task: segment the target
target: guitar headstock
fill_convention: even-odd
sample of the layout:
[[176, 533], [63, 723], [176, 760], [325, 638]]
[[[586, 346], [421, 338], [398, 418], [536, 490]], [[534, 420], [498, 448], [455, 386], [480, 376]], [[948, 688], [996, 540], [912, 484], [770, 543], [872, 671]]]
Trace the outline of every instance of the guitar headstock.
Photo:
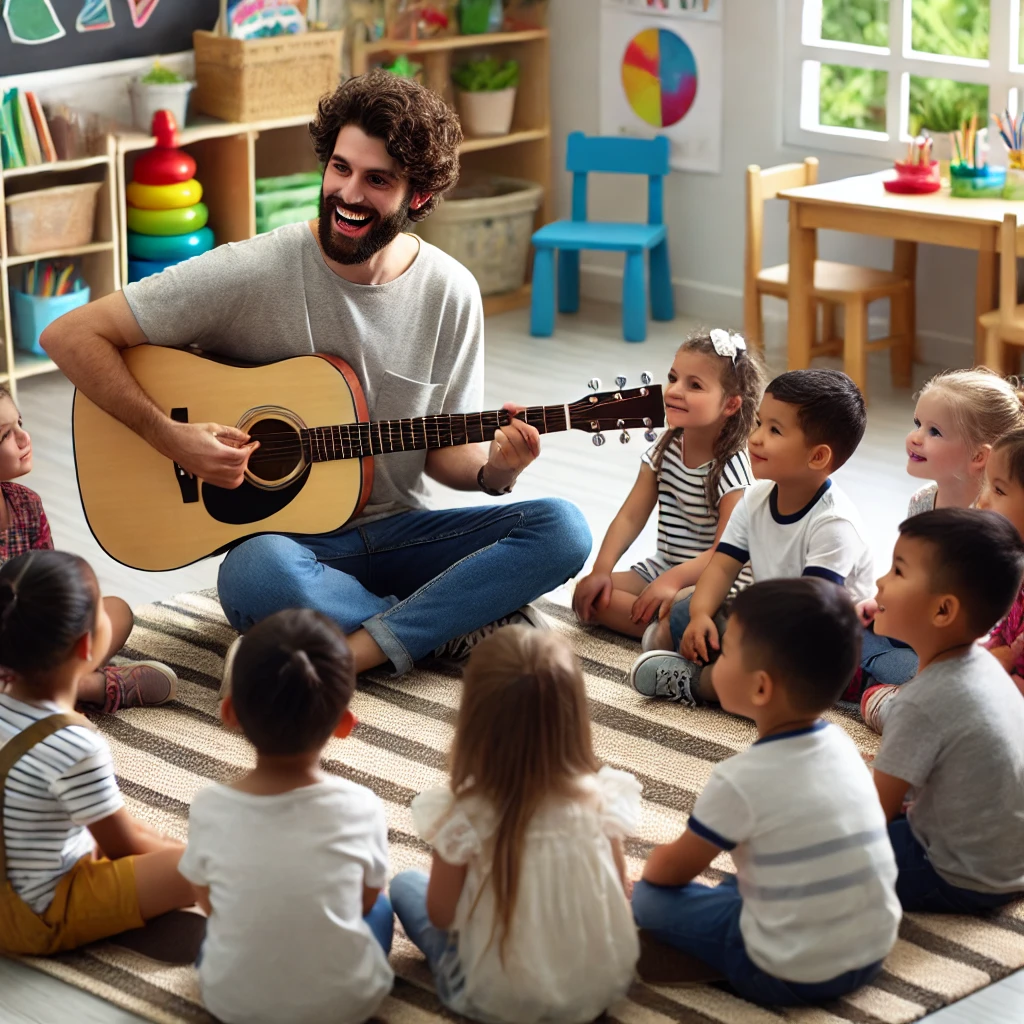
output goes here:
[[617, 391], [600, 392], [600, 379], [594, 378], [588, 384], [595, 393], [568, 405], [571, 427], [591, 433], [594, 445], [605, 444], [604, 430], [618, 430], [620, 442], [626, 443], [630, 440], [629, 429], [642, 429], [648, 442], [655, 440], [654, 429], [664, 427], [665, 416], [661, 385], [652, 384], [650, 375], [644, 372], [641, 376], [642, 387], [625, 390], [626, 379], [623, 375], [616, 378]]

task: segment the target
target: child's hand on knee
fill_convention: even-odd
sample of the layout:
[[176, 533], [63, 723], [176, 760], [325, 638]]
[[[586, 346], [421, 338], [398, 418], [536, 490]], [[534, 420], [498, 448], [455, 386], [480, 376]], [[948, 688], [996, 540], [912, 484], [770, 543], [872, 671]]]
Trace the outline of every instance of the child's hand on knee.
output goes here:
[[691, 619], [684, 633], [680, 646], [680, 653], [689, 660], [706, 663], [710, 662], [710, 654], [719, 650], [720, 640], [717, 628], [712, 618], [705, 614], [698, 614]]
[[634, 622], [641, 623], [647, 623], [657, 616], [661, 617], [661, 609], [666, 607], [670, 608], [678, 588], [670, 581], [666, 581], [663, 577], [659, 578], [648, 584], [636, 599], [631, 610], [631, 616]]
[[573, 609], [580, 621], [587, 622], [592, 619], [596, 611], [606, 608], [610, 602], [613, 588], [611, 574], [592, 572], [581, 580], [576, 586], [573, 597]]

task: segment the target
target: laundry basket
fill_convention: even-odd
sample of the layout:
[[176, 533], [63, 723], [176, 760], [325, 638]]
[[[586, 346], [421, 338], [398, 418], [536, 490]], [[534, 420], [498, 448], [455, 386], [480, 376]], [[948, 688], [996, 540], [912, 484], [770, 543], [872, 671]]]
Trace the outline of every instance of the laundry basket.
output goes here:
[[514, 178], [493, 177], [456, 187], [434, 213], [416, 227], [421, 236], [465, 265], [476, 277], [483, 295], [514, 291], [525, 283], [531, 236], [534, 229], [534, 216], [543, 199], [543, 188], [532, 182]]

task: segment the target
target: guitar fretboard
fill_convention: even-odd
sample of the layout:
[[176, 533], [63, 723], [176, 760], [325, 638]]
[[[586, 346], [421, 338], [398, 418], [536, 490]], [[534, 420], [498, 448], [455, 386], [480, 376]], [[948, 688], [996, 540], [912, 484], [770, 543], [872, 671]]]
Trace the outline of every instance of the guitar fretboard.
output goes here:
[[[507, 426], [512, 417], [506, 409], [468, 414], [436, 415], [416, 418], [344, 424], [310, 428], [301, 431], [302, 440], [311, 461], [320, 462], [405, 451], [439, 448], [492, 440], [498, 427]], [[563, 405], [529, 407], [517, 416], [543, 433], [568, 430], [571, 426], [567, 407]]]

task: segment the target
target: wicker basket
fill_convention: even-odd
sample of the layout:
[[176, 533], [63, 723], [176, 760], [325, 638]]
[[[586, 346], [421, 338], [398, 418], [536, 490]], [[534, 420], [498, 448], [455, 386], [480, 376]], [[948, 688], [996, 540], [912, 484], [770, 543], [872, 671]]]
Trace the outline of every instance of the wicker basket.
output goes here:
[[73, 249], [92, 243], [98, 199], [102, 182], [88, 182], [79, 184], [60, 186], [9, 196], [6, 200], [10, 255], [19, 256], [48, 251]]
[[320, 98], [336, 88], [340, 80], [343, 31], [326, 31], [251, 40], [233, 39], [197, 29], [193, 34], [197, 86], [192, 95], [192, 109], [227, 121], [250, 122], [302, 114], [312, 115]]

